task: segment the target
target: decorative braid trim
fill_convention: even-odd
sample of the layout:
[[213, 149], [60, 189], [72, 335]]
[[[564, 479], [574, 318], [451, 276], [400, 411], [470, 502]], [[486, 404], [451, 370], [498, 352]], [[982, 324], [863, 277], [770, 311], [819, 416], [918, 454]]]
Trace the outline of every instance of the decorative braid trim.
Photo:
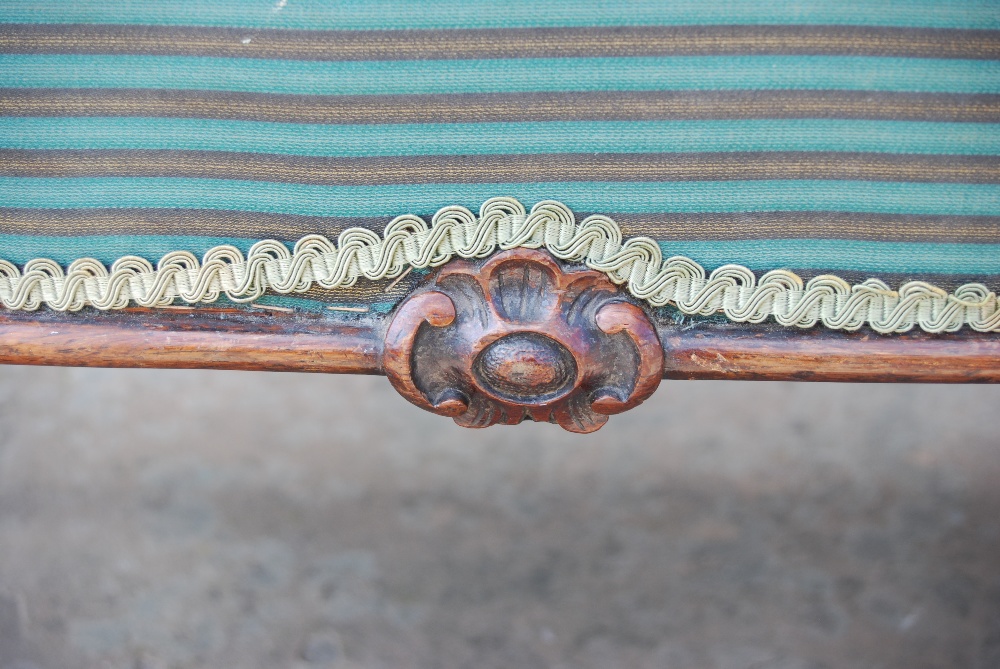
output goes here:
[[790, 270], [769, 271], [758, 280], [749, 268], [725, 264], [707, 276], [703, 267], [687, 257], [676, 256], [663, 260], [658, 242], [643, 236], [623, 241], [621, 229], [611, 218], [594, 215], [577, 224], [569, 207], [554, 201], [539, 202], [527, 214], [522, 204], [513, 198], [492, 198], [483, 204], [478, 218], [465, 207], [453, 206], [440, 209], [429, 224], [415, 215], [403, 215], [390, 222], [381, 237], [366, 228], [351, 228], [339, 235], [336, 245], [326, 237], [311, 234], [299, 240], [291, 252], [280, 242], [266, 239], [253, 245], [246, 258], [232, 245], [210, 248], [201, 262], [190, 252], [178, 251], [166, 254], [155, 267], [145, 259], [129, 256], [117, 260], [109, 269], [91, 257], [74, 261], [66, 270], [48, 258], [31, 260], [20, 272], [14, 264], [0, 259], [0, 302], [9, 309], [35, 310], [44, 303], [54, 310], [77, 310], [89, 304], [99, 309], [121, 309], [131, 302], [147, 307], [169, 306], [176, 297], [188, 303], [216, 301], [222, 293], [235, 302], [255, 301], [268, 289], [284, 294], [305, 291], [315, 284], [324, 288], [352, 286], [359, 277], [371, 280], [397, 277], [409, 267], [424, 268], [442, 265], [455, 257], [482, 258], [499, 249], [543, 247], [559, 259], [584, 263], [655, 307], [673, 303], [684, 314], [707, 315], [722, 311], [732, 321], [757, 323], [772, 317], [783, 326], [812, 327], [819, 322], [832, 329], [855, 330], [866, 324], [881, 333], [906, 332], [915, 326], [932, 333], [958, 331], [964, 324], [983, 332], [1000, 332], [1000, 308], [996, 294], [979, 283], [965, 284], [952, 294], [923, 281], [908, 282], [896, 292], [875, 278], [853, 286], [835, 275], [818, 276], [806, 283]]

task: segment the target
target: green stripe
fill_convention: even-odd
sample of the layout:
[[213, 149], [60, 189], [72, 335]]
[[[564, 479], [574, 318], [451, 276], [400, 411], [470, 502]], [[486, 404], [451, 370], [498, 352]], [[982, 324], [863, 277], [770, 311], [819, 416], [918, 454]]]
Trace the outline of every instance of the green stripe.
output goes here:
[[738, 56], [610, 58], [566, 58], [498, 60], [320, 62], [160, 56], [4, 55], [0, 57], [0, 87], [187, 89], [322, 95], [538, 92], [542, 91], [799, 89], [991, 93], [1000, 92], [1000, 61], [821, 56]]
[[103, 207], [142, 207], [220, 209], [327, 216], [393, 216], [403, 213], [427, 215], [446, 205], [461, 204], [474, 209], [488, 198], [503, 194], [528, 202], [556, 198], [577, 211], [612, 211], [626, 213], [779, 211], [842, 211], [909, 214], [965, 215], [1000, 215], [1000, 186], [975, 184], [899, 183], [846, 181], [811, 181], [639, 182], [503, 183], [358, 186], [330, 186], [227, 180], [152, 178], [32, 178], [0, 177], [0, 206], [38, 208]]
[[802, 119], [772, 120], [706, 121], [491, 123], [368, 125], [324, 125], [159, 118], [32, 118], [0, 117], [0, 148], [43, 150], [82, 149], [212, 150], [311, 156], [361, 157], [380, 156], [520, 154], [612, 152], [833, 151], [970, 155], [1000, 155], [1000, 127], [994, 124]]
[[913, 26], [951, 28], [993, 28], [1000, 23], [995, 3], [990, 0], [836, 0], [727, 0], [724, 4], [702, 0], [583, 0], [542, 2], [535, 0], [367, 0], [212, 0], [206, 3], [183, 0], [50, 0], [45, 2], [0, 1], [0, 16], [7, 22], [184, 25], [317, 29], [495, 28], [512, 27], [733, 24], [819, 24]]
[[255, 303], [267, 306], [276, 306], [314, 312], [322, 312], [330, 318], [341, 320], [354, 320], [364, 317], [364, 313], [339, 312], [326, 309], [332, 305], [350, 307], [368, 307], [368, 313], [385, 314], [391, 311], [396, 305], [398, 300], [390, 301], [368, 302], [357, 300], [350, 301], [343, 299], [324, 301], [292, 296], [267, 294], [256, 300]]
[[665, 258], [674, 255], [682, 255], [692, 258], [707, 268], [714, 268], [731, 263], [744, 265], [756, 271], [766, 271], [778, 268], [922, 274], [930, 273], [951, 274], [1000, 275], [1000, 245], [982, 244], [873, 242], [850, 240], [780, 239], [774, 240], [696, 242], [688, 241], [659, 241]]
[[[685, 254], [710, 269], [729, 263], [739, 263], [758, 271], [784, 267], [867, 272], [1000, 275], [1000, 245], [980, 244], [875, 242], [845, 240], [791, 239], [705, 242], [659, 242], [665, 257]], [[221, 244], [231, 244], [246, 252], [255, 240], [232, 238], [177, 236], [138, 236], [42, 237], [15, 235], [0, 235], [0, 257], [20, 265], [34, 258], [47, 257], [65, 265], [81, 257], [94, 257], [108, 265], [124, 255], [138, 255], [154, 262], [170, 251], [186, 250], [200, 257], [211, 247]]]

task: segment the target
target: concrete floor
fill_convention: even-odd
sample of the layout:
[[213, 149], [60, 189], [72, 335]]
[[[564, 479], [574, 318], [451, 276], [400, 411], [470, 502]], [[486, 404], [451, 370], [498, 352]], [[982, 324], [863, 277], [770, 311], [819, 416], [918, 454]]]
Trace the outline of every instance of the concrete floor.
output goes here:
[[875, 386], [700, 382], [665, 382], [652, 400], [593, 435], [579, 438], [545, 424], [467, 432], [402, 402], [383, 379], [227, 372], [0, 368], [0, 668], [430, 668], [759, 669], [1000, 667], [1000, 387]]

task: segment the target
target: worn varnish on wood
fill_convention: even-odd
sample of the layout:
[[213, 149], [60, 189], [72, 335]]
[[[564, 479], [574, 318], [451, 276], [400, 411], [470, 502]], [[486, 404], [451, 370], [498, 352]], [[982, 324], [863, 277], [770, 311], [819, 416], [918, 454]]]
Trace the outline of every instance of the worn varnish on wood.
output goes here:
[[136, 308], [102, 313], [92, 308], [75, 314], [42, 310], [35, 312], [0, 312], [0, 362], [11, 364], [108, 367], [196, 368], [372, 374], [381, 373], [381, 339], [376, 325], [370, 320], [345, 325], [302, 313], [257, 312], [233, 308], [201, 308], [189, 310], [175, 310]]
[[481, 266], [464, 260], [447, 264], [428, 287], [406, 299], [393, 318], [385, 339], [385, 372], [396, 389], [412, 403], [436, 413], [454, 417], [459, 425], [482, 428], [496, 423], [517, 424], [526, 418], [557, 423], [574, 432], [591, 432], [607, 422], [607, 416], [635, 407], [654, 392], [663, 374], [663, 352], [652, 322], [639, 307], [626, 301], [604, 274], [591, 270], [566, 271], [546, 252], [518, 248], [495, 256]]

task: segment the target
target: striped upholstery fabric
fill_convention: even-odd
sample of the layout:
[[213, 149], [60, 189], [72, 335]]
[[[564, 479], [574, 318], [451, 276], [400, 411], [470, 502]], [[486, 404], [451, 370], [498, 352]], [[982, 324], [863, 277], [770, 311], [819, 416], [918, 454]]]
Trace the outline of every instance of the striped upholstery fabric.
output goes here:
[[[969, 280], [1000, 288], [1000, 6], [991, 0], [790, 0], [484, 1], [152, 0], [0, 1], [0, 257], [19, 264], [43, 256], [65, 263], [86, 255], [108, 263], [125, 254], [154, 260], [174, 249], [199, 253], [224, 242], [245, 250], [262, 238], [291, 242], [310, 232], [332, 236], [359, 224], [379, 231], [399, 213], [427, 215], [449, 204], [475, 209], [490, 196], [513, 195], [529, 206], [542, 199], [562, 200], [579, 214], [610, 214], [629, 235], [651, 235], [668, 255], [685, 254], [709, 268], [737, 262], [759, 272], [784, 267], [806, 277], [832, 272], [854, 282], [873, 276], [893, 285], [920, 278], [950, 289]], [[309, 308], [331, 302], [387, 308], [409, 287], [360, 283], [348, 290], [263, 298], [273, 304]]]

